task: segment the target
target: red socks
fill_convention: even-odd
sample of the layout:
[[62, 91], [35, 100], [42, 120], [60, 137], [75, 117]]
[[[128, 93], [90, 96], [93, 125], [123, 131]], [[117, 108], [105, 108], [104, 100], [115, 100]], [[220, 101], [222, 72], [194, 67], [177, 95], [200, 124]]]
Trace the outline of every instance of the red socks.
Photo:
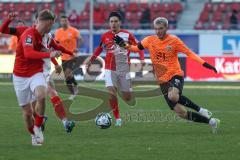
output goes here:
[[118, 101], [116, 97], [112, 98], [114, 99], [109, 99], [109, 102], [111, 107], [113, 111], [113, 116], [114, 114], [115, 119], [119, 119], [120, 118], [118, 105]]
[[51, 101], [54, 107], [56, 115], [62, 120], [62, 119], [66, 118], [66, 114], [64, 108], [64, 106], [62, 102], [60, 97], [59, 96], [55, 96], [51, 98]]
[[42, 125], [43, 121], [43, 118], [45, 117], [38, 115], [36, 112], [35, 119], [35, 126], [40, 127]]

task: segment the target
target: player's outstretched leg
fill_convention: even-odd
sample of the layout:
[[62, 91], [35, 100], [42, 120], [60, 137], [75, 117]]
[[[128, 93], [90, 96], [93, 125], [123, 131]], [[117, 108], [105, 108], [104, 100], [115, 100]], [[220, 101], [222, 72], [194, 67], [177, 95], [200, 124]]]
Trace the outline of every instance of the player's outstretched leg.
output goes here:
[[114, 117], [116, 121], [115, 124], [115, 126], [120, 126], [122, 125], [122, 121], [120, 117], [118, 103], [118, 101], [116, 93], [117, 92], [116, 88], [112, 87], [109, 87], [107, 88], [109, 92], [109, 104], [112, 109]]
[[34, 89], [34, 93], [37, 99], [36, 108], [35, 106], [36, 113], [34, 126], [34, 130], [35, 136], [39, 139], [40, 143], [43, 143], [44, 139], [43, 134], [41, 129], [41, 125], [43, 124], [45, 108], [46, 104], [45, 103], [45, 97], [47, 92], [47, 88], [44, 86], [38, 85], [40, 86], [38, 86]]
[[34, 130], [34, 124], [33, 111], [31, 105], [32, 104], [27, 104], [23, 106], [22, 107], [22, 111], [24, 120], [29, 133], [31, 135], [32, 141], [32, 145], [35, 146], [40, 146], [42, 145], [39, 140], [35, 135]]
[[179, 103], [183, 105], [196, 111], [202, 115], [208, 118], [211, 118], [212, 114], [211, 112], [206, 109], [199, 106], [193, 102], [188, 98], [185, 96], [181, 95], [179, 98], [178, 104]]
[[173, 109], [178, 116], [184, 119], [186, 119], [190, 121], [201, 123], [205, 123], [211, 125], [212, 129], [213, 134], [214, 133], [217, 133], [218, 127], [219, 129], [220, 121], [220, 120], [216, 118], [208, 118], [198, 113], [190, 111], [187, 111], [184, 107], [184, 106], [178, 103]]
[[75, 122], [73, 121], [68, 120], [66, 116], [66, 111], [65, 113], [64, 105], [61, 98], [58, 96], [57, 92], [51, 84], [49, 82], [48, 87], [48, 93], [51, 98], [51, 101], [55, 111], [56, 116], [62, 121], [64, 127], [66, 132], [70, 134], [75, 126]]

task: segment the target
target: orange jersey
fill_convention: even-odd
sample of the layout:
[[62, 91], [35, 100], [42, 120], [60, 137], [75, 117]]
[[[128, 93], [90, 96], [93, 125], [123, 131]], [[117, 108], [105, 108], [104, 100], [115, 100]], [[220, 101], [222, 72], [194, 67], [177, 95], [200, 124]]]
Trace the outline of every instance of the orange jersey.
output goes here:
[[[79, 38], [79, 34], [80, 34], [78, 30], [76, 28], [72, 27], [69, 27], [65, 30], [62, 28], [57, 29], [55, 34], [55, 38], [60, 44], [61, 45], [68, 50], [72, 52], [77, 48], [77, 39]], [[63, 60], [68, 60], [72, 59], [72, 56], [67, 54], [63, 54], [62, 59]]]
[[16, 51], [18, 40], [17, 36], [12, 36], [10, 42], [8, 49], [14, 51]]
[[202, 64], [204, 63], [204, 60], [203, 60], [193, 52], [177, 37], [176, 36], [167, 34], [164, 40], [159, 39], [156, 35], [152, 35], [145, 38], [141, 41], [141, 45], [145, 48], [149, 50], [150, 56], [153, 66], [155, 73], [156, 78], [158, 79], [160, 83], [164, 83], [170, 80], [173, 76], [177, 75], [181, 76], [185, 75], [181, 69], [178, 58], [178, 53], [183, 53]]

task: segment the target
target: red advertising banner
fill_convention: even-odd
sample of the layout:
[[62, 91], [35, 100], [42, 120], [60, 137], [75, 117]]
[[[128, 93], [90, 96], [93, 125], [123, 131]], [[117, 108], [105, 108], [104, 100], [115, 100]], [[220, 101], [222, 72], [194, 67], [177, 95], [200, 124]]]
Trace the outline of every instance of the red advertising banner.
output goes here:
[[216, 68], [218, 72], [217, 74], [212, 71], [207, 69], [201, 65], [197, 62], [189, 58], [187, 58], [186, 65], [186, 80], [195, 81], [240, 81], [240, 57], [202, 57], [205, 61], [212, 65]]

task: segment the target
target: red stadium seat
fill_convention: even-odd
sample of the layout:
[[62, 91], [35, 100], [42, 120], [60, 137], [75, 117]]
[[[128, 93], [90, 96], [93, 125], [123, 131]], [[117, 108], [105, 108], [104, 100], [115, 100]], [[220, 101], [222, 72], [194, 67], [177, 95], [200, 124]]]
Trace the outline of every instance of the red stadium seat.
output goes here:
[[157, 12], [161, 10], [162, 10], [162, 6], [161, 3], [157, 3], [155, 2], [151, 4], [151, 11], [153, 11]]
[[23, 11], [22, 19], [26, 21], [32, 20], [31, 19], [32, 15], [30, 11], [25, 11], [24, 13]]
[[203, 23], [201, 21], [197, 21], [197, 22], [194, 27], [194, 29], [198, 30], [202, 30], [205, 29]]
[[4, 6], [4, 10], [6, 10], [10, 12], [14, 11], [15, 9], [15, 3], [9, 2], [11, 3], [5, 3]]
[[200, 15], [199, 21], [200, 20], [202, 22], [207, 22], [209, 19], [209, 13], [204, 11], [202, 11]]
[[107, 9], [111, 11], [116, 11], [117, 9], [118, 8], [116, 3], [112, 2], [110, 4], [109, 2]]
[[163, 3], [163, 11], [168, 12], [170, 12], [171, 8], [171, 7], [170, 3]]
[[49, 3], [43, 3], [42, 5], [42, 9], [51, 9], [51, 4]]
[[217, 12], [226, 12], [227, 11], [227, 7], [228, 7], [226, 3], [221, 3], [217, 5]]
[[118, 6], [120, 7], [118, 8], [126, 8], [127, 4], [124, 2], [120, 2]]
[[82, 20], [85, 21], [83, 20], [88, 20], [89, 22], [89, 12], [85, 11], [83, 11], [81, 12], [79, 17], [80, 21]]
[[211, 12], [213, 12], [213, 4], [211, 3], [205, 3], [204, 7], [204, 11]]
[[138, 11], [138, 4], [135, 2], [130, 2], [128, 6], [127, 7], [127, 11], [131, 12], [135, 12]]
[[30, 12], [35, 12], [37, 10], [37, 6], [36, 3], [29, 3], [27, 6], [28, 10], [32, 11]]
[[214, 11], [212, 20], [215, 22], [221, 22], [223, 17], [222, 16], [222, 12], [218, 11], [219, 12], [215, 12]]
[[65, 11], [65, 7], [64, 3], [61, 2], [56, 4], [56, 8], [60, 11]]
[[171, 10], [177, 13], [178, 13], [182, 12], [183, 8], [182, 4], [179, 2], [174, 2], [172, 5], [172, 9]]
[[140, 20], [142, 17], [143, 12], [142, 11], [138, 11], [136, 14], [136, 17], [134, 17], [138, 20]]
[[208, 27], [208, 29], [212, 30], [216, 30], [217, 29], [217, 25], [216, 22], [212, 21]]
[[1, 13], [4, 9], [4, 4], [2, 3], [0, 3], [0, 11]]
[[239, 11], [240, 9], [240, 3], [232, 3], [231, 6], [232, 12], [234, 10]]

